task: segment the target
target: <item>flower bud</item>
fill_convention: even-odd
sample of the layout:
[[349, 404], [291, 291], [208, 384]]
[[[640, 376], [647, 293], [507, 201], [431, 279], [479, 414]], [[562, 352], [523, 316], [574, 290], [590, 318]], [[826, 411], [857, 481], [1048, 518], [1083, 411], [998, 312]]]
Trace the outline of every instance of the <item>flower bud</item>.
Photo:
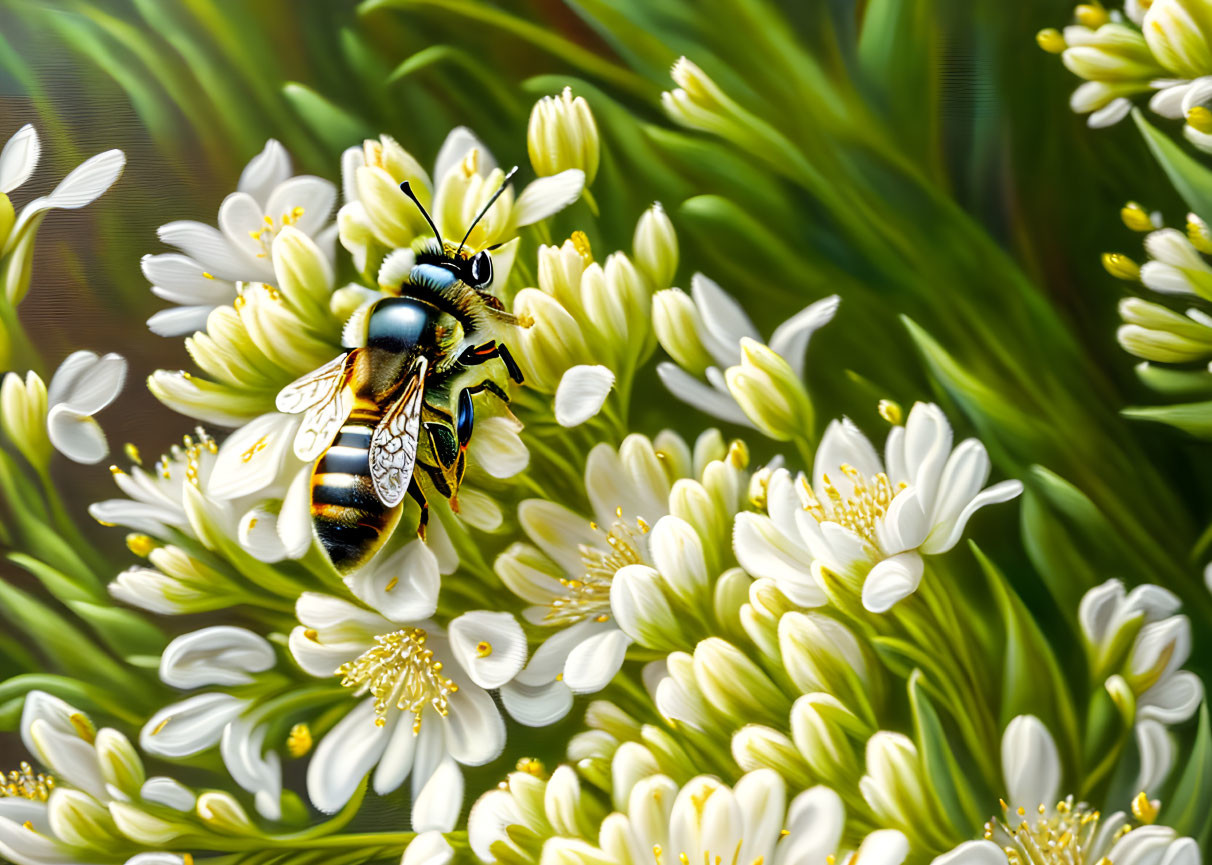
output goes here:
[[4, 193], [0, 193], [0, 248], [3, 248], [9, 236], [15, 221], [15, 211], [12, 202], [8, 195]]
[[703, 325], [697, 308], [692, 298], [680, 289], [672, 288], [659, 291], [652, 298], [652, 321], [659, 343], [681, 368], [697, 376], [701, 376], [707, 368], [714, 365], [715, 361], [699, 337]]
[[1059, 54], [1063, 52], [1067, 46], [1061, 33], [1054, 28], [1045, 28], [1037, 32], [1036, 37], [1037, 44], [1045, 51], [1052, 54]]
[[1125, 281], [1134, 282], [1140, 280], [1140, 267], [1127, 255], [1116, 252], [1103, 253], [1101, 259], [1103, 266], [1107, 273], [1114, 277]]
[[869, 727], [831, 695], [823, 693], [814, 693], [800, 697], [793, 705], [790, 715], [792, 740], [814, 778], [839, 789], [853, 786], [854, 780], [861, 773], [860, 744], [867, 738]]
[[637, 224], [633, 239], [633, 251], [636, 264], [655, 290], [664, 290], [672, 285], [679, 261], [679, 249], [677, 236], [673, 226], [661, 204], [657, 202], [643, 213]]
[[1212, 254], [1212, 234], [1207, 223], [1195, 213], [1188, 213], [1186, 225], [1188, 238], [1192, 245], [1200, 252], [1206, 254]]
[[1064, 38], [1068, 46], [1062, 55], [1062, 62], [1074, 74], [1089, 81], [1104, 82], [1113, 85], [1145, 83], [1163, 73], [1140, 32], [1123, 24], [1109, 23], [1095, 29], [1079, 26], [1065, 28]]
[[292, 226], [285, 226], [277, 234], [272, 243], [272, 257], [277, 286], [287, 303], [310, 325], [326, 321], [335, 278], [331, 263], [315, 242], [306, 234]]
[[199, 796], [196, 806], [196, 814], [213, 830], [229, 834], [254, 836], [260, 834], [237, 800], [228, 793], [211, 791]]
[[571, 87], [565, 87], [560, 95], [544, 97], [537, 102], [532, 110], [528, 124], [527, 143], [530, 160], [538, 176], [551, 176], [568, 169], [580, 169], [585, 173], [585, 186], [591, 185], [599, 168], [600, 146], [598, 129], [590, 107], [583, 97], [573, 97]]
[[611, 583], [610, 593], [611, 609], [620, 628], [630, 637], [644, 647], [662, 651], [672, 651], [685, 645], [678, 622], [662, 588], [662, 581], [657, 571], [647, 565], [635, 564], [626, 566], [617, 571]]
[[350, 253], [356, 270], [365, 275], [371, 262], [371, 253], [377, 242], [375, 235], [364, 205], [359, 201], [351, 201], [340, 208], [337, 214], [338, 237], [342, 246]]
[[653, 562], [665, 584], [682, 603], [693, 610], [705, 606], [710, 589], [710, 576], [700, 535], [691, 524], [675, 515], [668, 515], [661, 518], [650, 531], [649, 547]]
[[107, 783], [133, 798], [138, 796], [146, 777], [142, 762], [137, 752], [126, 736], [111, 728], [104, 728], [96, 734], [95, 747], [101, 772]]
[[514, 302], [514, 313], [533, 322], [531, 326], [522, 331], [516, 343], [517, 359], [523, 370], [529, 387], [544, 393], [553, 394], [566, 370], [579, 364], [593, 363], [581, 330], [576, 321], [562, 305], [552, 297], [537, 289], [527, 288], [519, 292]]
[[784, 666], [793, 682], [805, 693], [824, 692], [835, 694], [841, 702], [870, 719], [868, 694], [871, 686], [867, 661], [856, 637], [845, 625], [825, 615], [813, 613], [788, 612], [780, 619], [778, 627], [779, 643]]
[[747, 417], [765, 434], [778, 441], [787, 441], [810, 434], [812, 427], [813, 411], [811, 403], [802, 383], [786, 361], [770, 348], [745, 336], [741, 341], [742, 363], [725, 371], [725, 377], [729, 391]]
[[51, 446], [47, 432], [47, 388], [38, 375], [30, 371], [23, 381], [17, 373], [11, 372], [4, 375], [0, 390], [0, 427], [31, 465], [40, 470], [46, 469], [51, 455]]
[[813, 778], [793, 742], [785, 735], [771, 728], [751, 723], [735, 733], [731, 742], [731, 753], [740, 768], [746, 772], [767, 768], [776, 770], [794, 786], [807, 787], [812, 785]]
[[1193, 79], [1212, 73], [1212, 5], [1206, 0], [1154, 0], [1145, 15], [1142, 25], [1145, 40], [1153, 54], [1166, 70], [1180, 78]]
[[54, 836], [66, 845], [88, 849], [109, 851], [114, 848], [124, 846], [122, 838], [109, 813], [103, 805], [91, 796], [78, 790], [66, 788], [59, 788], [52, 791], [47, 804], [47, 817]]
[[931, 799], [918, 753], [913, 741], [899, 732], [879, 731], [868, 740], [866, 748], [866, 773], [860, 781], [860, 791], [881, 825], [899, 829], [926, 847], [942, 848], [948, 845], [946, 837], [941, 844], [934, 841], [929, 821], [921, 818]]
[[700, 642], [694, 651], [694, 677], [705, 700], [734, 722], [763, 721], [778, 724], [787, 711], [787, 699], [762, 670], [735, 646], [720, 638], [712, 637]]
[[197, 827], [183, 821], [179, 822], [164, 819], [153, 815], [131, 803], [115, 801], [109, 804], [109, 812], [119, 831], [129, 839], [143, 845], [157, 847], [171, 844], [176, 839], [189, 834], [196, 834]]

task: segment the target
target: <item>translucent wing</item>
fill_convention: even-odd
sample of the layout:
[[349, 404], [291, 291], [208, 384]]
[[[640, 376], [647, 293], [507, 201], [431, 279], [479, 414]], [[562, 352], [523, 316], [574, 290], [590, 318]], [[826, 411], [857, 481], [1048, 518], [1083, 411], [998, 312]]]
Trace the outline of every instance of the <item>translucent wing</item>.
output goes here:
[[306, 413], [294, 441], [294, 453], [300, 459], [309, 462], [319, 457], [335, 436], [352, 410], [353, 399], [346, 382], [355, 352], [343, 354], [316, 370], [298, 379], [279, 392], [275, 402], [277, 409], [285, 413]]
[[408, 489], [416, 460], [426, 364], [426, 359], [421, 357], [413, 366], [399, 398], [394, 402], [376, 428], [371, 441], [369, 459], [371, 477], [376, 494], [386, 506], [395, 506], [402, 501]]

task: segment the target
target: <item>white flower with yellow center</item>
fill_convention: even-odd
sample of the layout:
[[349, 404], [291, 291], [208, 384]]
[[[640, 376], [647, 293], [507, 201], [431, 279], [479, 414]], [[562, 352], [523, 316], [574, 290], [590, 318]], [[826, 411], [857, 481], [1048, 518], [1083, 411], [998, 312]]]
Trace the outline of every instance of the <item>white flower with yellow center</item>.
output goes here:
[[738, 561], [752, 576], [772, 578], [787, 597], [804, 607], [825, 604], [825, 568], [852, 589], [861, 588], [862, 603], [870, 612], [883, 613], [918, 588], [924, 568], [923, 556], [946, 552], [957, 544], [970, 517], [984, 505], [1010, 500], [1021, 493], [1022, 483], [1011, 479], [983, 489], [990, 472], [990, 461], [984, 446], [974, 438], [954, 446], [951, 426], [937, 405], [916, 403], [904, 426], [894, 426], [886, 442], [886, 467], [870, 442], [849, 420], [831, 422], [815, 455], [812, 479], [780, 469], [771, 475], [766, 491], [767, 515], [744, 513], [737, 516], [733, 544]]
[[197, 221], [183, 220], [163, 224], [157, 233], [162, 241], [180, 252], [144, 256], [141, 266], [156, 295], [180, 306], [156, 313], [148, 320], [149, 329], [163, 336], [177, 336], [207, 329], [207, 318], [214, 308], [235, 302], [238, 282], [275, 282], [273, 241], [288, 225], [315, 240], [331, 261], [336, 229], [329, 221], [336, 198], [334, 183], [312, 175], [291, 176], [290, 158], [281, 144], [272, 138], [243, 170], [236, 191], [226, 197], [219, 208], [217, 228]]
[[[443, 629], [427, 619], [436, 605], [436, 585], [427, 591], [388, 583], [379, 588], [385, 594], [400, 591], [409, 601], [397, 605], [392, 618], [327, 594], [303, 593], [296, 606], [300, 625], [290, 634], [289, 647], [301, 669], [318, 678], [335, 678], [349, 690], [349, 712], [321, 739], [308, 766], [307, 787], [311, 803], [324, 812], [333, 813], [347, 802], [364, 777], [373, 770], [372, 787], [380, 796], [396, 789], [411, 775], [413, 830], [452, 830], [464, 799], [461, 765], [479, 766], [499, 756], [505, 744], [505, 726], [489, 691], [508, 683], [526, 662], [526, 640], [520, 627], [510, 614], [479, 611], [464, 613]], [[436, 561], [428, 566], [436, 574]]]
[[518, 508], [518, 520], [532, 543], [516, 543], [498, 557], [494, 569], [512, 591], [532, 605], [523, 613], [528, 621], [551, 632], [521, 674], [501, 691], [504, 705], [517, 720], [536, 726], [554, 722], [572, 707], [572, 693], [592, 693], [603, 689], [619, 671], [633, 638], [622, 625], [638, 623], [642, 612], [636, 608], [649, 567], [629, 573], [637, 580], [620, 587], [616, 575], [633, 566], [659, 566], [664, 575], [673, 579], [690, 568], [683, 548], [688, 532], [679, 530], [686, 522], [665, 522], [661, 531], [649, 531], [671, 513], [670, 497], [680, 472], [694, 471], [682, 464], [690, 460], [675, 454], [687, 446], [671, 435], [660, 436], [656, 443], [641, 435], [630, 435], [616, 450], [600, 443], [588, 455], [584, 486], [594, 514], [591, 520], [560, 504], [542, 499], [525, 500]]
[[[766, 344], [738, 302], [705, 275], [694, 274], [689, 297], [679, 289], [660, 290], [653, 298], [653, 322], [659, 341], [676, 363], [662, 362], [657, 367], [659, 377], [674, 396], [708, 414], [733, 423], [764, 430], [769, 425], [758, 408], [769, 414], [773, 406], [786, 405], [781, 414], [794, 421], [800, 403], [806, 401], [802, 385], [807, 347], [812, 334], [832, 320], [840, 302], [836, 295], [814, 302], [777, 327]], [[773, 360], [765, 355], [770, 352], [783, 361], [782, 377], [764, 368]], [[765, 400], [744, 400], [748, 392], [764, 392]], [[811, 418], [797, 418], [801, 424]]]
[[[400, 189], [401, 182], [408, 181], [421, 203], [429, 210], [445, 241], [457, 243], [506, 177], [485, 145], [466, 127], [457, 127], [450, 132], [438, 153], [431, 179], [419, 162], [388, 135], [365, 141], [362, 147], [348, 148], [341, 159], [345, 202], [338, 217], [342, 244], [352, 253], [359, 270], [367, 266], [369, 245], [372, 240], [387, 250], [408, 248], [416, 237], [431, 233], [415, 204]], [[516, 196], [510, 187], [497, 199], [466, 240], [467, 249], [475, 251], [510, 240], [520, 228], [540, 221], [572, 204], [581, 194], [586, 176], [580, 169], [569, 169], [531, 182]]]
[[1046, 727], [1034, 716], [1017, 716], [1007, 727], [1002, 738], [1002, 764], [1009, 802], [1003, 802], [1003, 817], [988, 820], [984, 840], [969, 841], [934, 859], [932, 865], [1105, 865], [1109, 862], [1119, 865], [1201, 865], [1199, 846], [1192, 838], [1180, 837], [1170, 826], [1150, 825], [1157, 816], [1159, 803], [1141, 794], [1132, 802], [1132, 812], [1143, 825], [1134, 825], [1125, 811], [1108, 813], [1070, 797], [1058, 800], [1062, 770], [1056, 744]]

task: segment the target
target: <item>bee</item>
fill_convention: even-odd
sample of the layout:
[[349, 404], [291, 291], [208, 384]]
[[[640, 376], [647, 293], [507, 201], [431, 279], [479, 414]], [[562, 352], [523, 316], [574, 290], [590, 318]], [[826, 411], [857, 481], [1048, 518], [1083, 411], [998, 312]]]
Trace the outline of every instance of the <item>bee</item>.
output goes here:
[[[508, 185], [515, 167], [479, 213], [458, 246], [444, 242], [435, 223], [406, 182], [400, 188], [417, 206], [435, 235], [415, 246], [415, 260], [397, 295], [379, 299], [351, 321], [342, 340], [348, 351], [282, 389], [275, 401], [279, 412], [304, 414], [292, 446], [298, 459], [312, 463], [311, 510], [314, 532], [334, 567], [344, 575], [363, 565], [381, 548], [400, 520], [404, 496], [411, 495], [420, 507], [419, 534], [424, 537], [429, 507], [417, 475], [420, 471], [457, 512], [457, 492], [466, 468], [466, 451], [474, 429], [474, 396], [485, 391], [508, 404], [508, 377], [520, 384], [524, 377], [505, 344], [489, 337], [518, 322], [489, 291], [493, 283], [492, 248], [470, 254], [464, 249], [468, 235]], [[496, 371], [483, 366], [496, 358], [501, 362]]]

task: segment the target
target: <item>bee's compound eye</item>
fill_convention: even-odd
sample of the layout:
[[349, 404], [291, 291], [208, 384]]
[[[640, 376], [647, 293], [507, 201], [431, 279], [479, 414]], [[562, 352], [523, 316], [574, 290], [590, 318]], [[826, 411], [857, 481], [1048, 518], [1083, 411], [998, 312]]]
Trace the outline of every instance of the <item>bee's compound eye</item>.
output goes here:
[[474, 287], [485, 287], [493, 281], [493, 270], [491, 254], [485, 250], [475, 254], [470, 260], [467, 266], [468, 284]]
[[472, 434], [474, 419], [474, 411], [471, 396], [468, 390], [464, 389], [459, 393], [456, 423], [457, 432], [460, 445], [466, 446], [470, 439]]

